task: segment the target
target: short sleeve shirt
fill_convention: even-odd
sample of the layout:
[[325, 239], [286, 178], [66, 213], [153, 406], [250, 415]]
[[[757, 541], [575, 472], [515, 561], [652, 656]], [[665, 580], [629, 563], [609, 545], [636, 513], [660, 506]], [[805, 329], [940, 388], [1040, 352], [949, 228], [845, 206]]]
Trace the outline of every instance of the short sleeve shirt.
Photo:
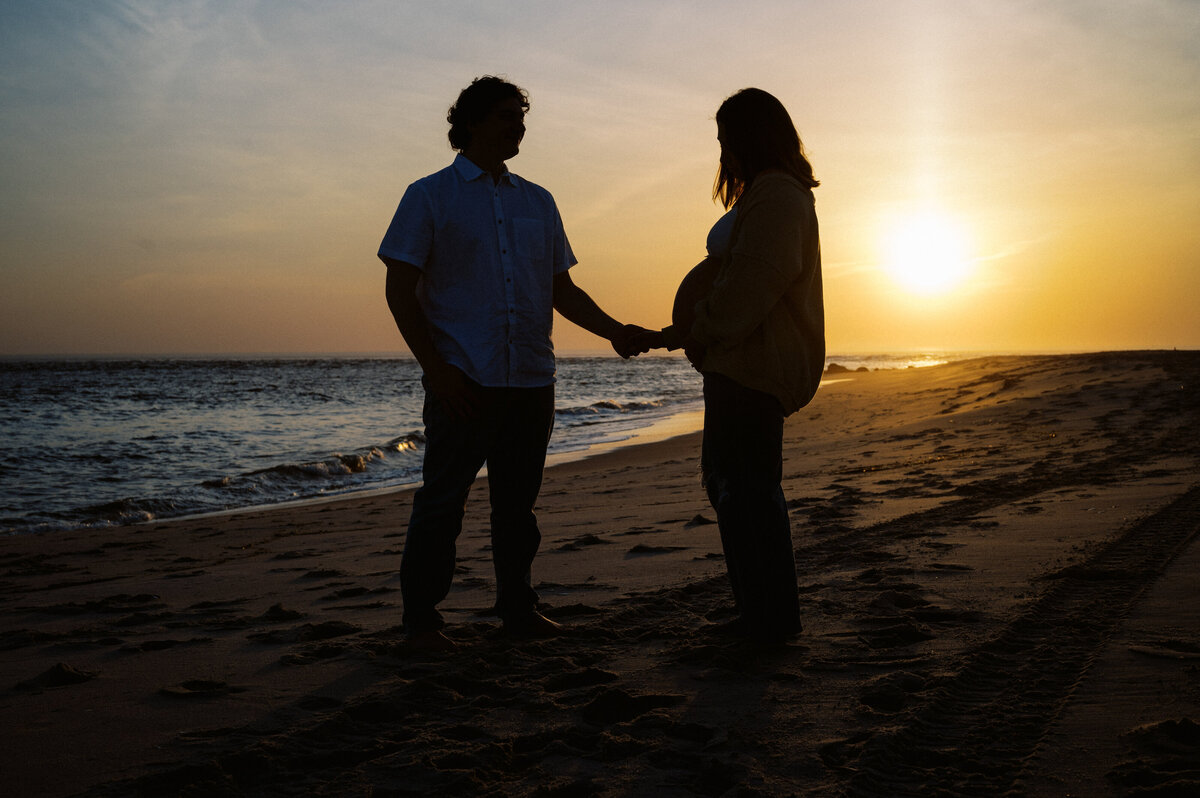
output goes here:
[[417, 290], [417, 299], [430, 325], [434, 346], [442, 357], [480, 385], [495, 387], [541, 387], [554, 382], [555, 364], [551, 335], [553, 316], [553, 277], [576, 264], [552, 195], [541, 187], [507, 171], [497, 184], [488, 173], [460, 154], [450, 166], [408, 186], [381, 244], [378, 255], [414, 265], [422, 274]]

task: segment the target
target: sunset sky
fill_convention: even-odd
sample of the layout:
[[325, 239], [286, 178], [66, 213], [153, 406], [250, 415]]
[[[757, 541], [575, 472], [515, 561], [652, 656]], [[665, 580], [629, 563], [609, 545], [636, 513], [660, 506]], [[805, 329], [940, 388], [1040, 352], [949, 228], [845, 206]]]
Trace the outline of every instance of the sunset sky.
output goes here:
[[[718, 154], [714, 110], [733, 90], [754, 85], [776, 94], [791, 111], [815, 167], [825, 273], [828, 351], [835, 353], [912, 350], [1056, 351], [1200, 346], [1200, 4], [1194, 0], [762, 2], [542, 2], [271, 2], [6, 0], [0, 17], [0, 354], [375, 352], [403, 348], [383, 299], [384, 270], [375, 251], [406, 184], [451, 162], [444, 114], [459, 90], [478, 74], [502, 74], [529, 90], [532, 102], [523, 149], [509, 167], [555, 194], [576, 256], [575, 280], [617, 319], [658, 327], [666, 323], [675, 285], [702, 255], [706, 232], [722, 211], [710, 198]], [[560, 352], [599, 350], [605, 343], [559, 319], [554, 334]]]

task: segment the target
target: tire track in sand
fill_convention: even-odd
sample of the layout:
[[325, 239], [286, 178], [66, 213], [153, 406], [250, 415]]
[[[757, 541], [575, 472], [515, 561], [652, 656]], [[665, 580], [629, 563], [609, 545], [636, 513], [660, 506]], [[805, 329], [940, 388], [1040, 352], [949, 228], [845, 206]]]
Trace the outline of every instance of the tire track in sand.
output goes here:
[[896, 730], [865, 740], [856, 761], [845, 763], [853, 772], [844, 794], [855, 798], [946, 795], [993, 795], [1019, 789], [1022, 772], [1086, 671], [1134, 603], [1165, 570], [1174, 557], [1200, 534], [1200, 486], [1193, 489], [1115, 539], [1089, 560], [1056, 573], [1057, 584], [1003, 632], [968, 656], [966, 666], [942, 685], [929, 701]]

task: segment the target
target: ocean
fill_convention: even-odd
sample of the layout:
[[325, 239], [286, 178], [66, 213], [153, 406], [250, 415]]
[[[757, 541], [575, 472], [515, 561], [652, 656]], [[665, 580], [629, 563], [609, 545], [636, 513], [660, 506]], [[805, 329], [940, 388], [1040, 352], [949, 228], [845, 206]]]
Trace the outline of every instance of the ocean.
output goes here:
[[[110, 526], [260, 506], [412, 484], [421, 480], [422, 445], [420, 368], [412, 358], [392, 356], [289, 356], [285, 357], [0, 359], [0, 534], [41, 533], [70, 528]], [[682, 357], [645, 356], [626, 361], [611, 357], [559, 357], [556, 391], [556, 419], [550, 454], [583, 456], [599, 447], [638, 441], [673, 418], [702, 409], [701, 378]], [[832, 356], [826, 360], [853, 370], [931, 365], [958, 358], [942, 354]]]

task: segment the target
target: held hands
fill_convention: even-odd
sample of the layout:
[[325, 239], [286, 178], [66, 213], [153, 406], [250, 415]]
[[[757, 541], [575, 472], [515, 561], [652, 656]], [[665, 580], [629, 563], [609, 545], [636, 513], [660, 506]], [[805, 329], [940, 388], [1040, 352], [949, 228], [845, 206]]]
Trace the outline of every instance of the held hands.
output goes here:
[[666, 348], [662, 333], [631, 324], [626, 324], [610, 340], [616, 353], [625, 359], [642, 354], [656, 348]]
[[[623, 326], [611, 339], [614, 350], [625, 359], [645, 353], [653, 349], [662, 349], [668, 346], [664, 332], [646, 329], [637, 325], [628, 324]], [[684, 341], [684, 352], [690, 363], [698, 369], [706, 351], [706, 346], [689, 337]]]

